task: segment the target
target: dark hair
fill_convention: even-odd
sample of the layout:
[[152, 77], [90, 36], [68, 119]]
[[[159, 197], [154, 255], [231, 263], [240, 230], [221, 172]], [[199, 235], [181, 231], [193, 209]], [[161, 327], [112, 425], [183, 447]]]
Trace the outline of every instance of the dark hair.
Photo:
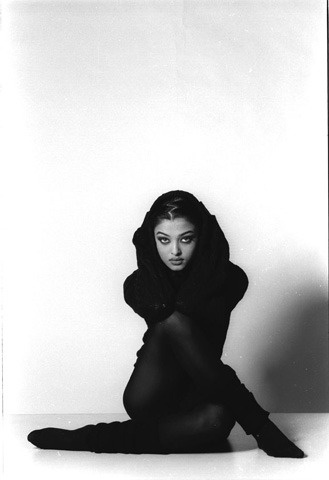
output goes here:
[[187, 219], [198, 228], [200, 228], [201, 218], [199, 207], [199, 202], [194, 195], [184, 191], [178, 190], [174, 190], [166, 193], [162, 195], [155, 201], [150, 210], [151, 221], [153, 228], [164, 219], [171, 220], [182, 217]]

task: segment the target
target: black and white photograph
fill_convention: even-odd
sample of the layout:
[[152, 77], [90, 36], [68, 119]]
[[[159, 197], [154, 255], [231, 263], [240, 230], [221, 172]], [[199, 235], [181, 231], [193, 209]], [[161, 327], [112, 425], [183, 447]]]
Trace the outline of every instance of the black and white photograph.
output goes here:
[[2, 475], [5, 480], [23, 479], [228, 480], [325, 480], [329, 473], [328, 240], [327, 57], [327, 1], [318, 0], [3, 0], [1, 5], [2, 81], [1, 241]]

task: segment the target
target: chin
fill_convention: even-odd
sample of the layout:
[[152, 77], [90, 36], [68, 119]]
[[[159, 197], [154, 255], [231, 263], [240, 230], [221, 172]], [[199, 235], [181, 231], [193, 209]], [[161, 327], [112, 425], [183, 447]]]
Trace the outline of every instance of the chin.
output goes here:
[[170, 270], [175, 271], [180, 271], [184, 269], [186, 265], [184, 262], [182, 265], [173, 265], [171, 262], [168, 266]]

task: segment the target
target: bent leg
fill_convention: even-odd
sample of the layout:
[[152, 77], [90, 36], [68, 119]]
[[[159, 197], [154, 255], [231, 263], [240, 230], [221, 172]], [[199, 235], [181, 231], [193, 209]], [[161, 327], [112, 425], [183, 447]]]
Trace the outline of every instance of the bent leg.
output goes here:
[[180, 365], [172, 351], [165, 342], [161, 329], [157, 328], [151, 328], [148, 333], [147, 340], [138, 353], [138, 358], [135, 364], [134, 369], [123, 393], [123, 403], [126, 411], [131, 419], [158, 418], [176, 410], [176, 405], [178, 400], [183, 394], [186, 388], [187, 382], [190, 382], [188, 375]]
[[192, 411], [173, 414], [157, 419], [150, 419], [130, 420], [122, 422], [101, 423], [94, 425], [87, 425], [75, 430], [67, 430], [55, 428], [47, 428], [33, 431], [28, 435], [28, 440], [39, 448], [45, 449], [91, 451], [97, 453], [132, 453], [136, 454], [147, 453], [167, 454], [172, 453], [187, 453], [206, 452], [209, 445], [209, 451], [223, 448], [223, 442], [228, 436], [235, 422], [230, 414], [225, 408], [215, 404], [203, 404], [196, 407]]
[[221, 402], [215, 403], [210, 401], [207, 396], [197, 391], [189, 376], [180, 365], [168, 344], [161, 327], [155, 326], [149, 330], [148, 339], [140, 351], [132, 374], [124, 391], [123, 402], [128, 415], [134, 420], [148, 420], [153, 419], [158, 421], [158, 430], [161, 445], [160, 449], [164, 451], [181, 452], [196, 451], [210, 442], [219, 442], [223, 439], [227, 438], [235, 422], [231, 412]]
[[198, 388], [206, 391], [216, 401], [222, 399], [225, 405], [229, 406], [235, 417], [247, 434], [252, 434], [255, 438], [259, 447], [271, 456], [300, 458], [304, 457], [304, 453], [279, 430], [268, 417], [269, 413], [262, 408], [256, 401], [254, 397], [240, 381], [233, 369], [216, 358], [216, 352], [194, 320], [175, 311], [170, 317], [160, 323], [168, 342], [180, 363], [186, 369]]
[[162, 330], [163, 335], [178, 361], [194, 382], [197, 389], [210, 397], [216, 403], [223, 403], [229, 407], [235, 417], [247, 434], [251, 434], [257, 431], [266, 421], [269, 415], [256, 401], [251, 392], [241, 383], [233, 369], [221, 361], [215, 349], [210, 343], [194, 319], [177, 312], [158, 324], [157, 328]]
[[[285, 437], [267, 418], [269, 414], [259, 406], [253, 396], [239, 380], [233, 370], [216, 358], [216, 353], [194, 321], [183, 315], [173, 315], [155, 326], [155, 336], [158, 340], [157, 347], [169, 346], [182, 369], [188, 373], [200, 391], [205, 390], [214, 400], [216, 404], [222, 402], [231, 409], [235, 417], [247, 433], [251, 433], [255, 436], [260, 447], [267, 453], [274, 456], [303, 457], [303, 452]], [[73, 431], [68, 431], [57, 429], [46, 429], [32, 432], [27, 439], [41, 448], [50, 448], [76, 450], [88, 450], [96, 452], [147, 453], [170, 453], [169, 448], [193, 448], [195, 444], [202, 445], [209, 436], [209, 428], [214, 427], [211, 433], [223, 431], [223, 423], [209, 419], [215, 410], [203, 407], [184, 417], [177, 415], [157, 420], [153, 417], [149, 420], [143, 407], [145, 398], [144, 394], [139, 394], [137, 403], [130, 403], [128, 410], [136, 412], [136, 418], [125, 422], [114, 422], [107, 424], [89, 425]], [[134, 382], [132, 380], [125, 394], [127, 405], [131, 402]], [[183, 371], [178, 369], [178, 376], [173, 371], [174, 385]], [[147, 379], [146, 383], [148, 391], [152, 391], [154, 385]], [[140, 384], [136, 391], [143, 392]], [[158, 410], [153, 408], [152, 415]], [[230, 427], [226, 426], [226, 435]], [[171, 446], [174, 439], [176, 444]], [[144, 378], [140, 374], [137, 378]], [[194, 434], [193, 425], [197, 434]]]
[[79, 429], [71, 430], [49, 428], [31, 432], [28, 438], [38, 448], [72, 450], [83, 450], [101, 453], [170, 453], [207, 451], [206, 447], [210, 444], [220, 447], [221, 441], [227, 437], [235, 422], [230, 412], [223, 405], [211, 403], [203, 396], [195, 396], [189, 408], [180, 408], [180, 400], [184, 400], [187, 389], [191, 384], [190, 378], [180, 366], [172, 351], [168, 346], [161, 328], [154, 328], [150, 334], [146, 343], [141, 350], [133, 372], [124, 392], [124, 406], [132, 419], [124, 422], [100, 423], [96, 425], [87, 425]]
[[235, 421], [230, 411], [224, 405], [212, 403], [201, 403], [189, 411], [182, 411], [159, 419], [159, 441], [163, 450], [172, 453], [205, 452], [210, 444], [214, 448], [219, 448], [223, 445], [223, 441], [227, 439], [235, 423]]

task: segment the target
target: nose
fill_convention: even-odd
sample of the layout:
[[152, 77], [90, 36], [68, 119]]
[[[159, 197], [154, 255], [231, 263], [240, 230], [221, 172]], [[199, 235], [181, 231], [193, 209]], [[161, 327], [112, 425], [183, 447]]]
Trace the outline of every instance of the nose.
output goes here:
[[173, 253], [171, 254], [176, 256], [181, 254], [181, 250], [179, 246], [178, 242], [173, 242], [172, 252]]

